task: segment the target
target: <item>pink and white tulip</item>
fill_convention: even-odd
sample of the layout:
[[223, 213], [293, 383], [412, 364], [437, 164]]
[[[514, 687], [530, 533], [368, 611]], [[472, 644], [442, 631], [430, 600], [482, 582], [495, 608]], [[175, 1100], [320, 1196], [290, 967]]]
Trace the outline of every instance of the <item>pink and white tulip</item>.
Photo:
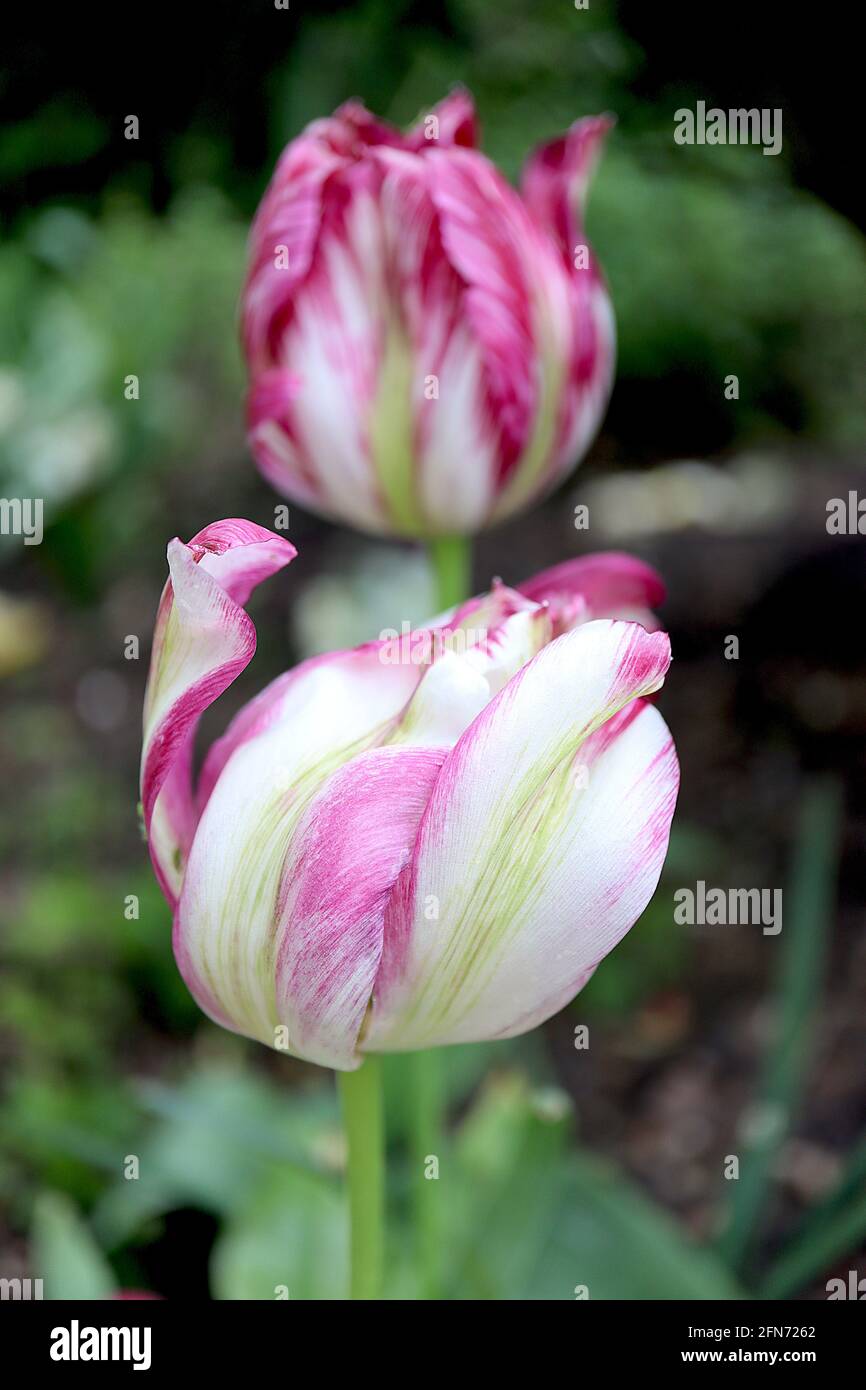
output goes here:
[[254, 586], [294, 558], [287, 540], [243, 520], [210, 524], [187, 544], [175, 539], [168, 546], [170, 577], [160, 602], [147, 690], [142, 765], [142, 801], [154, 867], [174, 913], [174, 949], [181, 973], [201, 1007], [222, 1026], [321, 1064], [350, 1071], [369, 1053], [512, 1036], [537, 1026], [570, 1000], [643, 911], [660, 878], [677, 791], [678, 765], [670, 733], [649, 697], [660, 688], [670, 661], [669, 640], [650, 617], [663, 592], [656, 574], [634, 559], [613, 553], [567, 562], [515, 590], [500, 584], [436, 621], [436, 644], [422, 628], [411, 639], [434, 653], [429, 661], [397, 659], [390, 638], [314, 658], [279, 677], [243, 708], [208, 752], [195, 788], [190, 771], [198, 717], [251, 661], [256, 632], [243, 607]]
[[476, 123], [470, 95], [458, 89], [405, 135], [351, 102], [307, 127], [284, 151], [254, 221], [242, 310], [244, 347], [250, 378], [248, 413], [250, 446], [262, 471], [279, 491], [313, 510], [375, 533], [417, 537], [471, 533], [518, 512], [555, 486], [578, 462], [599, 426], [613, 377], [614, 331], [610, 300], [581, 225], [585, 191], [610, 118], [586, 118], [529, 158], [519, 195], [476, 147]]

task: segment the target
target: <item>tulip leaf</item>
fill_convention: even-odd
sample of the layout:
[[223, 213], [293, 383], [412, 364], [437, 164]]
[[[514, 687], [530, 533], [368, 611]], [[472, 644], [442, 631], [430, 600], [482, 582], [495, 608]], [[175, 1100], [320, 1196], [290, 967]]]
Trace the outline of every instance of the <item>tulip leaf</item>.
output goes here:
[[211, 1282], [213, 1298], [231, 1300], [341, 1300], [348, 1296], [348, 1214], [345, 1200], [338, 1185], [317, 1175], [287, 1170], [273, 1174], [243, 1209], [233, 1216], [214, 1247], [211, 1259]]
[[731, 1300], [745, 1296], [716, 1256], [688, 1241], [669, 1217], [609, 1166], [579, 1152], [559, 1168], [559, 1200], [543, 1239], [533, 1272], [517, 1296], [524, 1299]]
[[45, 1191], [37, 1200], [34, 1209], [31, 1242], [31, 1266], [34, 1278], [42, 1278], [44, 1282], [44, 1298], [52, 1300], [97, 1300], [109, 1298], [117, 1288], [114, 1274], [89, 1229], [72, 1203], [63, 1194]]
[[757, 1104], [752, 1107], [741, 1146], [739, 1180], [734, 1183], [729, 1219], [719, 1241], [719, 1252], [732, 1269], [748, 1270], [762, 1212], [766, 1209], [776, 1158], [787, 1136], [800, 1099], [825, 970], [825, 961], [837, 876], [842, 812], [840, 784], [833, 778], [815, 779], [807, 789], [801, 806], [790, 888], [785, 895], [790, 907], [782, 934], [774, 1038], [764, 1060]]
[[182, 1206], [195, 1206], [220, 1216], [230, 1216], [246, 1199], [246, 1193], [267, 1182], [272, 1172], [285, 1170], [338, 1171], [343, 1159], [339, 1117], [333, 1087], [281, 1089], [248, 1071], [222, 1066], [211, 1066], [191, 1074], [178, 1088], [149, 1085], [141, 1094], [154, 1122], [137, 1148], [139, 1178], [132, 1183], [120, 1176], [121, 1156], [117, 1163], [118, 1179], [101, 1200], [93, 1219], [102, 1239], [111, 1247], [131, 1238], [148, 1220]]
[[495, 1300], [652, 1299], [735, 1299], [743, 1295], [714, 1254], [688, 1242], [669, 1218], [610, 1165], [570, 1145], [570, 1103], [559, 1092], [531, 1092], [521, 1077], [513, 1075], [493, 1080], [464, 1126], [454, 1146], [457, 1168], [445, 1210], [452, 1211], [450, 1297]]

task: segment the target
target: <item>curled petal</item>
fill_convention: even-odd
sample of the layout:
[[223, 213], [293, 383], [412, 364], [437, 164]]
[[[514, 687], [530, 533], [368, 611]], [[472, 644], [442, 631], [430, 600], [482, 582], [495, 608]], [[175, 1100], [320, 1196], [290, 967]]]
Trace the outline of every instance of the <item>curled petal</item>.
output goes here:
[[251, 660], [256, 644], [255, 628], [243, 608], [255, 586], [295, 557], [295, 548], [284, 538], [245, 520], [227, 520], [205, 527], [187, 545], [175, 538], [168, 546], [169, 576], [158, 609], [145, 701], [141, 783], [143, 815], [156, 874], [170, 903], [176, 901], [183, 875], [184, 861], [195, 826], [190, 777], [192, 743], [200, 715], [226, 689]]

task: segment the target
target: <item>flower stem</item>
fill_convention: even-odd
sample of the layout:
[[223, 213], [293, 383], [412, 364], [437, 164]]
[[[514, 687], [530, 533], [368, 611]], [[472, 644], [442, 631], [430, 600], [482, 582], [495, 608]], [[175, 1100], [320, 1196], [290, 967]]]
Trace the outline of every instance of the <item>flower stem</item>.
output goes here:
[[445, 1112], [440, 1054], [434, 1049], [415, 1053], [411, 1056], [412, 1108], [412, 1134], [413, 1192], [419, 1279], [419, 1288], [424, 1299], [435, 1300], [439, 1295], [440, 1273], [440, 1237], [439, 1233], [438, 1172], [428, 1178], [428, 1164], [431, 1159], [441, 1162]]
[[350, 1209], [351, 1253], [350, 1297], [354, 1300], [375, 1300], [381, 1296], [384, 1252], [384, 1136], [381, 1058], [369, 1055], [357, 1071], [337, 1073], [348, 1146], [348, 1180]]
[[[440, 1055], [436, 1050], [415, 1053], [411, 1060], [412, 1096], [412, 1158], [414, 1170], [413, 1186], [420, 1289], [424, 1299], [435, 1300], [439, 1295], [441, 1268], [441, 1249], [438, 1192], [438, 1182], [434, 1176], [427, 1177], [429, 1159], [441, 1161], [445, 1114], [445, 1099]], [[451, 536], [432, 540], [427, 546], [435, 578], [437, 608], [442, 611], [455, 607], [465, 600], [469, 593], [471, 580], [471, 542], [466, 536]]]
[[428, 542], [428, 550], [435, 577], [438, 609], [443, 610], [459, 605], [467, 597], [471, 578], [471, 544], [469, 538], [462, 536], [439, 537]]

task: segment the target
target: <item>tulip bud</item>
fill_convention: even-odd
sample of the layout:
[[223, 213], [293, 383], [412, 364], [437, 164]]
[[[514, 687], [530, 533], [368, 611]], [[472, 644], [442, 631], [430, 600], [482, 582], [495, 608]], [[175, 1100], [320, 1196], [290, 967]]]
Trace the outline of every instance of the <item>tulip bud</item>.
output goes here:
[[529, 159], [519, 195], [475, 147], [475, 119], [469, 95], [458, 89], [406, 135], [375, 119], [356, 101], [311, 125], [285, 149], [253, 223], [243, 306], [243, 339], [250, 379], [248, 415], [250, 445], [260, 468], [277, 489], [306, 507], [371, 532], [421, 538], [470, 533], [522, 510], [553, 487], [576, 465], [598, 428], [613, 379], [614, 331], [610, 299], [582, 229], [582, 205], [591, 170], [610, 119], [585, 119]]
[[141, 796], [153, 864], [174, 913], [174, 948], [181, 973], [204, 1011], [225, 1027], [324, 1065], [352, 1071], [366, 1053], [512, 1036], [536, 1026], [566, 1004], [645, 908], [661, 873], [678, 784], [678, 766], [670, 733], [648, 697], [661, 686], [670, 660], [669, 638], [617, 613], [649, 617], [663, 590], [652, 570], [625, 555], [598, 555], [560, 565], [515, 590], [500, 584], [411, 636], [405, 659], [395, 660], [393, 639], [312, 658], [277, 679], [244, 707], [207, 753], [195, 791], [190, 771], [197, 719], [251, 660], [256, 633], [242, 606], [255, 584], [290, 561], [294, 549], [282, 538], [244, 521], [223, 521], [168, 547], [170, 577], [159, 607], [146, 700]]

